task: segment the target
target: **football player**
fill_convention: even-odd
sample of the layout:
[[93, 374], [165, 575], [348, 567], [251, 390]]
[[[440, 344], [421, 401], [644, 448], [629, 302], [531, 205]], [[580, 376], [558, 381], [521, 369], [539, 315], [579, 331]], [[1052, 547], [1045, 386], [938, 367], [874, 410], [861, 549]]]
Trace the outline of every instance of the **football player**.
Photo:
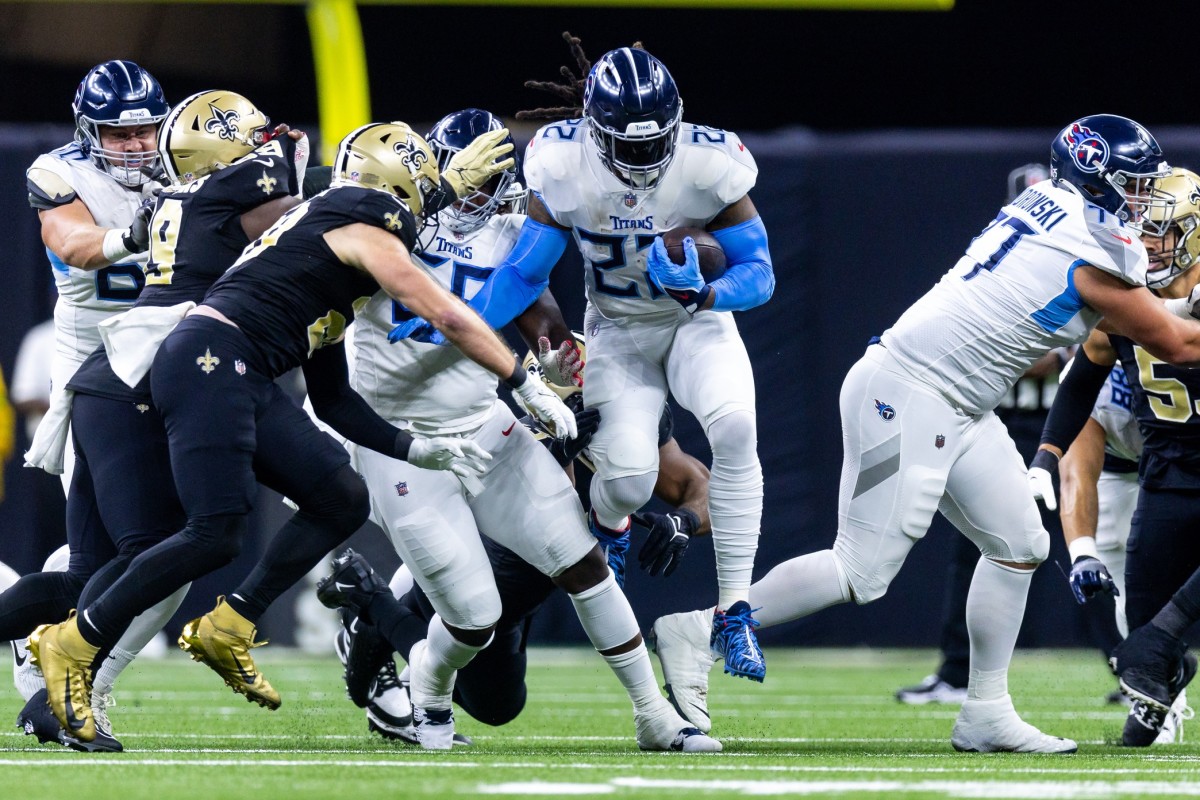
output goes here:
[[[497, 396], [495, 379], [456, 350], [416, 341], [388, 342], [393, 326], [421, 311], [380, 292], [362, 307], [354, 334], [354, 385], [380, 414], [417, 434], [455, 436], [492, 454], [491, 462], [481, 478], [463, 481], [444, 473], [429, 472], [351, 444], [352, 463], [368, 482], [374, 515], [436, 610], [425, 637], [405, 653], [410, 666], [415, 735], [424, 749], [449, 749], [454, 739], [452, 696], [456, 673], [492, 640], [502, 609], [501, 599], [480, 533], [509, 549], [569, 593], [587, 635], [629, 693], [634, 706], [637, 743], [644, 750], [718, 751], [721, 745], [688, 725], [658, 692], [652, 667], [633, 612], [586, 526], [583, 509], [562, 469]], [[528, 222], [522, 214], [496, 214], [516, 170], [440, 213], [440, 228], [425, 235], [416, 263], [444, 288], [468, 299], [518, 243]], [[504, 129], [491, 113], [469, 108], [444, 117], [427, 135], [442, 165], [488, 132]], [[335, 589], [347, 581], [327, 582], [323, 602], [344, 605], [347, 599]], [[362, 566], [351, 560], [344, 565], [351, 573]], [[532, 378], [558, 402], [558, 396]]]
[[[369, 729], [389, 738], [418, 743], [411, 721], [408, 672], [397, 676], [392, 651], [405, 656], [424, 635], [436, 610], [407, 567], [401, 565], [386, 588], [364, 563], [357, 569], [342, 567], [319, 585], [325, 594], [334, 582], [357, 582], [361, 598], [370, 598], [363, 608], [342, 608], [343, 630], [337, 638], [337, 650], [345, 665], [348, 693], [366, 712]], [[526, 645], [532, 618], [555, 588], [555, 583], [509, 549], [484, 536], [482, 542], [500, 594], [501, 611], [492, 640], [456, 677], [452, 697], [472, 718], [493, 726], [507, 724], [522, 711], [525, 701]], [[708, 470], [697, 460], [683, 452], [672, 436], [673, 422], [669, 406], [664, 411], [659, 433], [661, 467], [654, 494], [675, 508], [668, 514], [645, 512], [637, 520], [649, 529], [649, 537], [639, 553], [639, 563], [653, 575], [672, 573], [684, 555], [691, 537], [710, 533], [707, 506]], [[525, 358], [526, 369], [544, 381], [575, 410], [581, 435], [565, 443], [552, 437], [532, 415], [518, 420], [549, 449], [563, 469], [571, 471], [576, 460], [591, 468], [584, 451], [600, 416], [593, 410], [582, 408], [580, 387], [556, 385], [546, 377], [532, 351]], [[526, 339], [538, 340], [523, 324], [528, 312], [517, 321]], [[581, 336], [576, 336], [580, 355], [586, 350]], [[469, 744], [469, 740], [456, 733], [454, 743]], [[545, 294], [537, 305], [554, 303]], [[344, 556], [343, 566], [355, 556]]]
[[[1120, 360], [1132, 388], [1133, 409], [1144, 440], [1139, 471], [1140, 488], [1124, 563], [1125, 614], [1130, 635], [1115, 651], [1113, 662], [1123, 689], [1134, 701], [1123, 732], [1123, 744], [1144, 747], [1154, 742], [1169, 717], [1176, 721], [1183, 708], [1178, 699], [1196, 671], [1196, 658], [1178, 638], [1200, 610], [1200, 580], [1192, 575], [1200, 565], [1200, 551], [1193, 535], [1200, 516], [1200, 420], [1196, 413], [1200, 375], [1175, 365], [1179, 361], [1160, 351], [1129, 329], [1118, 327], [1111, 332], [1093, 332], [1085, 342], [1056, 399], [1028, 477], [1035, 496], [1054, 502], [1050, 478], [1062, 453], [1087, 423], [1087, 412], [1113, 364]], [[1189, 320], [1198, 315], [1200, 270], [1194, 269], [1200, 253], [1200, 175], [1175, 168], [1157, 189], [1171, 201], [1167, 209], [1151, 209], [1150, 218], [1164, 224], [1160, 235], [1142, 237], [1150, 256], [1147, 284], [1169, 307]], [[1093, 540], [1078, 538], [1072, 541], [1072, 584], [1084, 596], [1113, 589], [1114, 581]]]
[[[76, 127], [75, 141], [37, 158], [26, 172], [29, 203], [38, 213], [42, 235], [58, 292], [55, 314], [55, 347], [51, 366], [51, 404], [32, 442], [25, 460], [60, 476], [69, 495], [75, 452], [67, 443], [69, 407], [65, 386], [84, 359], [101, 344], [97, 324], [132, 305], [141, 292], [148, 239], [148, 200], [159, 185], [155, 179], [162, 174], [156, 149], [158, 124], [170, 110], [160, 84], [148, 71], [129, 60], [110, 60], [90, 68], [78, 86], [71, 106]], [[24, 638], [38, 623], [61, 620], [76, 605], [86, 581], [110, 557], [104, 542], [90, 542], [69, 535], [70, 561], [64, 571], [53, 554], [41, 572], [26, 575], [0, 597], [0, 637], [14, 640], [14, 656], [19, 665], [18, 688], [26, 699], [45, 685], [25, 657]], [[153, 610], [159, 628], [174, 609], [165, 606]], [[106, 663], [104, 675], [114, 674]]]
[[[761, 523], [763, 480], [758, 457], [753, 373], [732, 313], [753, 308], [769, 300], [775, 283], [765, 226], [748, 194], [758, 176], [755, 161], [735, 133], [682, 121], [683, 107], [675, 81], [659, 59], [637, 46], [612, 50], [596, 61], [584, 79], [558, 92], [581, 94], [581, 108], [545, 110], [555, 120], [539, 129], [527, 146], [525, 175], [533, 193], [520, 241], [471, 302], [494, 328], [503, 326], [537, 298], [571, 238], [582, 253], [588, 306], [584, 326], [592, 356], [584, 403], [600, 411], [602, 421], [590, 448], [597, 471], [591, 486], [590, 531], [605, 545], [610, 566], [621, 582], [632, 515], [650, 499], [658, 471], [657, 424], [669, 392], [701, 422], [713, 454], [709, 501], [719, 586], [718, 604], [711, 614], [711, 640], [716, 658], [724, 658], [726, 672], [761, 682], [766, 671], [747, 597]], [[685, 239], [686, 265], [673, 264], [658, 234], [683, 225], [710, 230], [727, 254], [728, 271], [710, 284], [701, 277], [695, 245]], [[577, 40], [564, 33], [582, 66], [587, 63]], [[397, 332], [407, 335], [420, 326], [408, 324]]]
[[[1144, 127], [1126, 118], [1108, 114], [1083, 117], [1064, 128], [1051, 144], [1051, 179], [1034, 185], [1005, 206], [943, 279], [870, 345], [842, 384], [841, 409], [845, 446], [837, 535], [832, 548], [781, 563], [751, 589], [763, 626], [789, 621], [842, 602], [868, 603], [882, 595], [938, 509], [982, 550], [966, 605], [972, 662], [966, 694], [950, 739], [957, 751], [1066, 753], [1077, 749], [1073, 741], [1045, 734], [1018, 718], [1008, 691], [1007, 674], [1034, 568], [1048, 555], [1049, 539], [1027, 486], [1025, 465], [993, 408], [1031, 364], [1055, 347], [1081, 342], [1103, 317], [1108, 328], [1121, 331], [1157, 357], [1173, 363], [1196, 364], [1200, 358], [1200, 325], [1183, 309], [1168, 308], [1146, 288], [1147, 255], [1138, 233], [1161, 233], [1169, 202], [1154, 186], [1170, 172], [1157, 143]], [[705, 714], [707, 650], [701, 613], [665, 616], [655, 623], [660, 657], [680, 705]]]
[[[333, 189], [287, 212], [253, 241], [183, 322], [161, 325], [147, 314], [131, 324], [136, 369], [127, 374], [119, 346], [111, 357], [114, 369], [136, 384], [151, 355], [150, 387], [169, 443], [169, 461], [186, 521], [184, 529], [140, 553], [106, 590], [63, 625], [39, 627], [29, 643], [51, 686], [50, 704], [62, 725], [86, 742], [94, 738], [90, 666], [100, 650], [111, 646], [138, 612], [233, 558], [240, 548], [257, 473], [298, 501], [301, 509], [286, 523], [243, 584], [211, 613], [186, 624], [180, 646], [219, 673], [231, 687], [266, 707], [279, 707], [279, 697], [250, 658], [256, 622], [266, 606], [362, 524], [367, 514], [366, 486], [350, 466], [345, 451], [314, 427], [308, 417], [272, 381], [281, 374], [303, 364], [316, 411], [349, 439], [428, 465], [471, 473], [487, 454], [455, 441], [416, 439], [381, 420], [348, 386], [340, 341], [358, 302], [384, 286], [393, 296], [434, 315], [452, 341], [530, 394], [531, 404], [568, 434], [572, 416], [555, 396], [532, 385], [510, 352], [484, 324], [414, 268], [408, 256], [425, 203], [467, 193], [506, 165], [494, 136], [450, 166], [444, 185], [426, 143], [403, 123], [371, 124], [352, 132], [340, 145]], [[202, 258], [204, 244], [183, 248], [187, 233], [207, 239], [222, 228], [232, 241], [246, 234], [237, 213], [208, 217], [206, 204], [188, 209], [200, 219], [196, 227], [163, 197], [154, 221], [156, 235], [171, 245], [171, 256], [154, 260], [165, 283], [196, 286], [171, 272], [184, 256]], [[203, 130], [219, 139], [231, 135], [253, 148], [262, 126], [242, 131], [237, 124], [247, 110], [196, 95], [177, 112], [181, 131]], [[172, 149], [174, 128], [168, 124], [163, 146], [171, 153], [173, 174], [185, 181], [210, 179], [192, 189], [223, 184], [213, 156], [188, 159], [192, 137], [180, 137], [180, 153]], [[278, 186], [268, 161], [250, 153], [253, 192], [269, 195]], [[158, 348], [140, 346], [147, 330], [169, 333]], [[301, 180], [287, 175], [288, 191], [296, 191]], [[187, 304], [167, 309], [175, 316]]]

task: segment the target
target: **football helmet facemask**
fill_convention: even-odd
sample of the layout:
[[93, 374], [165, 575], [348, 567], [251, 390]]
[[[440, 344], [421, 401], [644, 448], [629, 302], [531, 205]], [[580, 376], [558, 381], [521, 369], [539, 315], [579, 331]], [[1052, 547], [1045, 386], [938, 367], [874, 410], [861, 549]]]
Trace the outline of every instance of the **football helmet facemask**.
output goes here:
[[[511, 206], [522, 198], [515, 196], [514, 188], [524, 194], [524, 189], [517, 181], [516, 165], [494, 176], [474, 194], [455, 202], [440, 213], [440, 222], [454, 232], [465, 234], [479, 228], [505, 205]], [[446, 115], [429, 131], [425, 138], [436, 157], [439, 171], [445, 170], [454, 154], [461, 151], [483, 133], [504, 128], [503, 123], [491, 113], [480, 109], [469, 108]], [[503, 143], [513, 143], [510, 135]]]
[[126, 186], [137, 187], [152, 179], [158, 170], [159, 158], [154, 151], [129, 152], [104, 148], [101, 143], [99, 126], [133, 127], [156, 125], [166, 117], [170, 109], [160, 84], [150, 73], [133, 62], [125, 60], [110, 60], [90, 68], [78, 87], [71, 106], [76, 126], [75, 138], [84, 153], [101, 169]]
[[158, 149], [166, 175], [174, 183], [187, 183], [228, 166], [270, 139], [269, 119], [246, 98], [234, 92], [217, 90], [197, 93], [184, 100], [169, 114], [160, 131]]
[[332, 185], [357, 185], [395, 194], [407, 205], [414, 215], [420, 218], [430, 195], [440, 189], [440, 176], [436, 158], [426, 141], [403, 122], [371, 123], [352, 131], [339, 144], [332, 169]]
[[1065, 127], [1052, 143], [1050, 160], [1051, 176], [1057, 186], [1079, 194], [1087, 201], [1113, 214], [1136, 231], [1160, 236], [1169, 216], [1169, 199], [1155, 189], [1157, 180], [1166, 176], [1170, 169], [1156, 140], [1145, 128], [1133, 120], [1114, 115], [1100, 114], [1082, 118]]
[[1169, 284], [1180, 275], [1196, 266], [1200, 257], [1200, 179], [1197, 174], [1182, 168], [1173, 168], [1169, 175], [1158, 182], [1157, 190], [1171, 198], [1169, 214], [1160, 209], [1152, 208], [1149, 215], [1153, 221], [1163, 223], [1165, 245], [1167, 236], [1174, 234], [1174, 246], [1157, 254], [1151, 252], [1152, 268], [1156, 259], [1160, 267], [1147, 273], [1147, 285], [1151, 288], [1160, 288]]
[[602, 162], [622, 182], [634, 189], [649, 189], [655, 186], [673, 159], [678, 139], [683, 107], [676, 84], [664, 65], [646, 51], [627, 47], [611, 51], [600, 58], [591, 69], [584, 87], [583, 113]]

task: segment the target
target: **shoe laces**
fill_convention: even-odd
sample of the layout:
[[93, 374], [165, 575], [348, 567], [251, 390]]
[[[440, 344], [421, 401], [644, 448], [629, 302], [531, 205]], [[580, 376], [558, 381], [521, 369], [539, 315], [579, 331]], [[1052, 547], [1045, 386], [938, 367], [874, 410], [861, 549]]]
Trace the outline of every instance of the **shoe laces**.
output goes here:
[[110, 737], [112, 728], [108, 715], [108, 708], [117, 705], [116, 701], [112, 694], [92, 695], [92, 714], [97, 730]]
[[715, 613], [716, 623], [719, 627], [719, 633], [728, 636], [734, 635], [741, 629], [747, 627], [752, 629], [759, 627], [761, 623], [751, 615], [762, 608], [752, 609], [747, 606], [745, 610], [733, 615], [726, 612]]
[[375, 679], [374, 691], [372, 692], [373, 696], [379, 696], [392, 689], [401, 689], [401, 684], [397, 672], [395, 663], [393, 659], [388, 657]]

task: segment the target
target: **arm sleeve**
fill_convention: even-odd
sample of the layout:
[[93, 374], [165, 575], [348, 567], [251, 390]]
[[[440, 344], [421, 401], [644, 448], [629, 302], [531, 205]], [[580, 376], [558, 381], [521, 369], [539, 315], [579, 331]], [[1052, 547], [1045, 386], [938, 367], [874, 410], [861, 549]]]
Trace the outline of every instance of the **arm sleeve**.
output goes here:
[[395, 427], [379, 416], [349, 384], [344, 342], [318, 349], [302, 368], [313, 409], [317, 416], [345, 438], [362, 446], [394, 458], [406, 459], [412, 442], [411, 435]]
[[493, 329], [501, 329], [529, 307], [548, 286], [550, 273], [562, 255], [569, 240], [569, 232], [560, 228], [526, 219], [516, 243], [511, 251], [469, 303]]
[[710, 284], [717, 296], [712, 307], [716, 311], [744, 311], [761, 305], [772, 297], [775, 286], [775, 280], [765, 226], [758, 215], [751, 219], [737, 225], [712, 232], [726, 253], [728, 264], [725, 274]]
[[1083, 428], [1090, 416], [1099, 393], [1110, 373], [1112, 367], [1092, 363], [1082, 347], [1076, 353], [1073, 363], [1062, 379], [1042, 432], [1041, 443], [1053, 445], [1065, 452]]

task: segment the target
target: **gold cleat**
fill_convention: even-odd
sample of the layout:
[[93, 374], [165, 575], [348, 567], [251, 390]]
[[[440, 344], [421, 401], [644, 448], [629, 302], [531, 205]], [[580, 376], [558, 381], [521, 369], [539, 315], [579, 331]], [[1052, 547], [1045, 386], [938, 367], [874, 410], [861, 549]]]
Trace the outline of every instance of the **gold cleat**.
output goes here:
[[262, 675], [255, 665], [248, 650], [265, 645], [269, 642], [254, 642], [256, 627], [229, 606], [221, 595], [214, 610], [185, 624], [178, 641], [179, 645], [193, 660], [204, 663], [216, 672], [235, 692], [245, 695], [247, 699], [271, 710], [279, 709], [281, 702], [280, 696]]
[[76, 616], [73, 610], [67, 620], [59, 625], [41, 625], [29, 636], [29, 652], [33, 663], [41, 668], [47, 682], [49, 706], [67, 733], [83, 742], [91, 742], [96, 738], [97, 732], [91, 708], [92, 676], [92, 664], [100, 649], [88, 643], [79, 632]]

